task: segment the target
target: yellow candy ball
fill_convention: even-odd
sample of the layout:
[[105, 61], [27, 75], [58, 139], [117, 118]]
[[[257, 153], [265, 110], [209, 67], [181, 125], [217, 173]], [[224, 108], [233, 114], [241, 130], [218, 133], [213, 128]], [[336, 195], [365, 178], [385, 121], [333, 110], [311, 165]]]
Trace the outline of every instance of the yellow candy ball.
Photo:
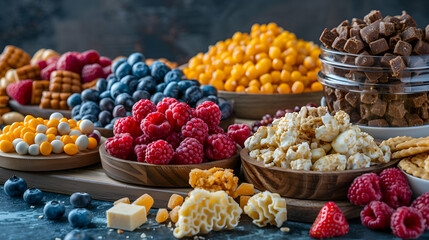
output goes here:
[[39, 150], [40, 148], [40, 153], [43, 155], [47, 156], [47, 155], [51, 154], [52, 150], [52, 145], [48, 142], [46, 141], [41, 144]]
[[64, 152], [69, 155], [74, 155], [78, 153], [78, 148], [75, 144], [71, 143], [69, 143], [65, 145], [64, 148]]
[[12, 142], [8, 140], [2, 140], [0, 143], [0, 150], [3, 152], [8, 153], [6, 152], [10, 152], [12, 151], [14, 147]]

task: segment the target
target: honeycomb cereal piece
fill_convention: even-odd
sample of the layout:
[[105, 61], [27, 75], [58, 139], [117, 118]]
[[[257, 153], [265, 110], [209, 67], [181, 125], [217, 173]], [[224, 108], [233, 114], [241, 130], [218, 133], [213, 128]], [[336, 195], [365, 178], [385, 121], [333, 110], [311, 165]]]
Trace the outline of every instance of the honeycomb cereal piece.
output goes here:
[[72, 93], [80, 93], [82, 89], [81, 83], [81, 79], [79, 74], [73, 72], [62, 70], [56, 70], [51, 73], [50, 85], [49, 86], [49, 91], [53, 92]]
[[279, 194], [266, 191], [265, 192], [259, 193], [253, 196], [248, 200], [247, 204], [244, 208], [244, 212], [253, 219], [253, 223], [259, 227], [264, 227], [268, 225], [268, 224], [277, 226], [279, 229], [287, 219], [286, 199], [281, 198]]
[[333, 140], [331, 144], [336, 153], [346, 154], [349, 153], [358, 142], [358, 133], [353, 129], [349, 129], [341, 133], [334, 139]]
[[175, 223], [178, 221], [179, 217], [179, 211], [181, 207], [182, 206], [177, 206], [172, 210], [170, 211], [169, 216], [172, 222]]
[[367, 156], [362, 153], [358, 153], [360, 152], [356, 153], [355, 153], [348, 158], [347, 161], [347, 169], [359, 169], [366, 168], [370, 167], [371, 161], [371, 159]]
[[[264, 162], [266, 166], [271, 166], [275, 163], [273, 163], [274, 159], [274, 148], [270, 148], [268, 149], [264, 149], [258, 157], [257, 160], [260, 161]], [[266, 150], [268, 151], [265, 151]]]
[[390, 162], [391, 157], [391, 153], [390, 148], [389, 146], [384, 146], [380, 147], [380, 149], [383, 153], [383, 155], [378, 158], [378, 162], [382, 163], [386, 163]]
[[349, 128], [351, 124], [350, 123], [350, 116], [345, 112], [341, 110], [334, 115], [334, 118], [337, 120], [340, 132], [342, 132]]
[[120, 203], [123, 203], [130, 204], [130, 201], [128, 197], [124, 197], [124, 198], [119, 199], [113, 203], [115, 204], [113, 205], [116, 205]]
[[268, 127], [264, 126], [261, 126], [254, 135], [245, 140], [245, 145], [246, 149], [247, 149], [250, 151], [262, 148], [261, 143], [262, 139], [266, 138], [268, 134]]
[[307, 142], [302, 143], [297, 145], [295, 145], [289, 148], [286, 154], [286, 159], [289, 161], [291, 161], [299, 159], [311, 159], [311, 151], [309, 146]]
[[154, 199], [148, 194], [144, 194], [141, 196], [132, 203], [132, 204], [137, 205], [144, 206], [146, 209], [146, 213], [149, 213], [149, 211], [153, 205], [154, 201]]
[[214, 231], [219, 231], [225, 229], [233, 229], [238, 225], [240, 216], [242, 212], [242, 210], [232, 197], [228, 196], [226, 192], [223, 191], [211, 192], [201, 189], [196, 189], [189, 193], [189, 198], [185, 200], [179, 211], [179, 217], [176, 223], [176, 227], [173, 232], [173, 235], [177, 238], [181, 238], [187, 236], [193, 236], [199, 234], [206, 234], [213, 230]]
[[347, 161], [347, 157], [344, 155], [336, 153], [337, 154], [330, 154], [323, 157], [318, 160], [313, 164], [312, 169], [312, 170], [319, 171], [329, 171], [344, 170], [346, 169]]
[[282, 167], [285, 163], [286, 161], [286, 157], [285, 159], [286, 153], [280, 148], [276, 148], [273, 155], [274, 161], [273, 159], [273, 164], [276, 166]]
[[296, 113], [289, 113], [284, 117], [282, 118], [278, 124], [277, 130], [276, 132], [277, 140], [279, 143], [279, 147], [283, 149], [281, 150], [287, 151], [289, 147], [295, 144], [297, 140], [298, 136], [299, 126], [299, 121], [298, 114]]
[[31, 59], [30, 55], [21, 49], [14, 46], [9, 45], [5, 47], [3, 51], [2, 56], [10, 67], [15, 69], [29, 64]]
[[254, 185], [249, 183], [241, 183], [237, 188], [235, 192], [235, 193], [237, 196], [246, 195], [254, 195]]
[[38, 80], [41, 78], [40, 73], [40, 67], [37, 65], [27, 65], [16, 69], [16, 73], [18, 80], [23, 80], [27, 79]]
[[183, 202], [183, 197], [177, 194], [172, 194], [168, 202], [168, 207], [169, 209], [173, 209], [177, 206], [181, 206]]
[[169, 217], [169, 213], [168, 213], [167, 209], [163, 208], [160, 208], [157, 213], [156, 215], [156, 219], [155, 219], [157, 223], [161, 223], [165, 222], [168, 218]]
[[244, 207], [246, 206], [248, 202], [251, 197], [252, 196], [240, 196], [240, 207], [244, 212]]
[[326, 155], [326, 153], [324, 149], [322, 148], [314, 148], [316, 149], [311, 149], [311, 159], [313, 163], [322, 157]]
[[41, 108], [50, 109], [61, 109], [65, 110], [68, 109], [67, 102], [67, 98], [72, 94], [70, 93], [61, 93], [55, 92], [43, 91], [41, 100], [40, 105]]
[[315, 129], [315, 135], [316, 139], [324, 141], [329, 142], [333, 141], [338, 135], [340, 131], [339, 125], [337, 120], [327, 113], [322, 117], [321, 118], [324, 125], [321, 126]]
[[214, 192], [214, 191], [218, 191], [222, 190], [226, 192], [228, 195], [233, 196], [234, 192], [237, 187], [238, 179], [233, 173], [233, 169], [224, 169], [215, 167], [207, 170], [193, 169], [192, 170], [189, 175], [189, 184], [194, 188], [199, 188]]
[[290, 169], [295, 170], [303, 170], [307, 171], [311, 169], [312, 163], [310, 159], [299, 159], [291, 161], [289, 165], [290, 165]]
[[42, 95], [43, 91], [47, 91], [49, 88], [49, 81], [47, 80], [41, 80], [39, 81], [33, 81], [32, 84], [32, 91], [31, 104], [40, 104], [41, 102]]
[[277, 127], [267, 127], [267, 136], [260, 141], [261, 146], [266, 147], [277, 147], [278, 145], [276, 139], [276, 131]]

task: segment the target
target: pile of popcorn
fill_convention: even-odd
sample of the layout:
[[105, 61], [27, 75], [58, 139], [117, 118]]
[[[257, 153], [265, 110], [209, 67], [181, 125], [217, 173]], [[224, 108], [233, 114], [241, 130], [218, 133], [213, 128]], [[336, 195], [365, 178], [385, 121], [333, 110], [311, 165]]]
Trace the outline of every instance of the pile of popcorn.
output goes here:
[[265, 163], [265, 166], [274, 166], [296, 170], [330, 171], [366, 168], [376, 164], [389, 163], [391, 155], [390, 148], [386, 146], [379, 147], [375, 142], [373, 137], [362, 131], [355, 125], [350, 124], [350, 116], [343, 111], [337, 112], [333, 117], [329, 114], [326, 107], [302, 107], [299, 113], [287, 113], [284, 118], [276, 119], [273, 123], [273, 127], [260, 127], [256, 133], [245, 141], [245, 146], [251, 157], [256, 159]]

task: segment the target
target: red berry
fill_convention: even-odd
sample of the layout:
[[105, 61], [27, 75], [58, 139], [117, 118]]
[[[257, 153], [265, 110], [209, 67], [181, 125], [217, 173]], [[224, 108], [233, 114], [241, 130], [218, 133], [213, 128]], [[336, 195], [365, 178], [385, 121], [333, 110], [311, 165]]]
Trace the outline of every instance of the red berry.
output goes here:
[[179, 133], [175, 132], [171, 132], [166, 138], [165, 136], [165, 140], [175, 149], [179, 146], [181, 141], [182, 141], [183, 136]]
[[202, 162], [204, 155], [204, 150], [203, 146], [198, 140], [194, 138], [188, 137], [180, 143], [180, 145], [176, 150], [175, 156], [173, 162], [173, 164], [198, 164]]
[[210, 101], [206, 101], [198, 105], [196, 112], [197, 112], [197, 116], [203, 120], [210, 127], [218, 126], [221, 120], [222, 113], [217, 104], [214, 103]]
[[13, 99], [19, 103], [23, 105], [30, 103], [31, 99], [32, 91], [32, 80], [20, 80], [20, 81], [13, 83], [9, 84], [6, 89], [7, 94]]
[[84, 83], [90, 82], [92, 81], [99, 78], [104, 78], [105, 76], [103, 69], [100, 64], [96, 63], [93, 64], [85, 65], [82, 69], [81, 75], [83, 84]]
[[121, 118], [115, 121], [113, 131], [115, 135], [116, 135], [124, 133], [128, 133], [134, 138], [136, 138], [143, 134], [142, 133], [142, 132], [139, 125], [138, 124], [135, 120], [134, 118], [130, 117], [123, 117], [125, 118]]
[[144, 133], [148, 135], [151, 139], [159, 139], [164, 137], [168, 135], [171, 131], [171, 126], [169, 122], [167, 120], [164, 114], [157, 112], [153, 112], [146, 116], [146, 118], [142, 121], [140, 126]]
[[244, 143], [247, 138], [251, 136], [251, 131], [249, 126], [245, 124], [235, 124], [229, 126], [227, 135], [231, 138], [238, 144], [242, 147], [244, 147]]
[[149, 144], [146, 150], [146, 158], [145, 158], [147, 163], [162, 165], [165, 165], [169, 163], [173, 157], [174, 152], [173, 148], [169, 143], [164, 140], [158, 140]]
[[316, 238], [327, 238], [339, 236], [342, 236], [348, 233], [349, 226], [345, 217], [342, 212], [335, 203], [331, 201], [325, 204], [320, 211], [318, 215], [309, 232], [311, 237]]
[[142, 99], [133, 105], [132, 110], [132, 114], [138, 123], [141, 123], [146, 116], [151, 113], [156, 111], [156, 105], [149, 100], [145, 99]]
[[81, 61], [75, 56], [75, 54], [71, 52], [66, 52], [68, 53], [65, 53], [59, 58], [57, 63], [56, 64], [56, 69], [59, 70], [65, 70], [73, 72], [80, 74], [81, 73], [82, 65]]
[[41, 78], [44, 80], [50, 80], [50, 77], [52, 72], [57, 70], [56, 67], [56, 63], [51, 63], [53, 64], [49, 64], [42, 70], [41, 71]]
[[347, 196], [351, 203], [355, 205], [365, 205], [373, 201], [380, 201], [383, 197], [380, 187], [380, 179], [378, 175], [374, 173], [367, 173], [355, 178], [348, 191], [348, 195]]
[[162, 100], [162, 101], [158, 103], [156, 107], [158, 112], [165, 114], [166, 111], [169, 107], [171, 105], [179, 102], [174, 98], [167, 97]]
[[412, 193], [412, 192], [408, 185], [404, 186], [404, 185], [397, 184], [391, 186], [387, 189], [383, 189], [383, 201], [393, 208], [395, 209], [401, 206], [409, 206], [411, 201]]
[[47, 65], [55, 64], [56, 66], [57, 61], [58, 63], [59, 57], [53, 56], [55, 57], [51, 57], [46, 60]]
[[196, 139], [202, 144], [204, 144], [208, 136], [208, 127], [206, 123], [202, 120], [198, 118], [193, 118], [187, 122], [186, 125], [182, 126], [181, 132], [184, 137], [191, 137]]
[[41, 70], [42, 70], [46, 67], [47, 67], [48, 64], [47, 63], [45, 60], [40, 60], [35, 63], [39, 66], [40, 71]]
[[387, 189], [389, 186], [397, 184], [406, 185], [408, 185], [408, 182], [405, 175], [397, 168], [389, 168], [384, 170], [378, 175], [380, 176], [381, 184], [382, 189]]
[[413, 239], [417, 238], [424, 232], [425, 228], [425, 221], [421, 214], [417, 209], [410, 207], [399, 207], [393, 214], [391, 218], [391, 228], [395, 236], [404, 239]]
[[107, 57], [103, 56], [102, 55], [99, 59], [99, 64], [104, 67], [110, 66], [111, 64], [111, 59]]
[[138, 162], [145, 162], [145, 158], [147, 147], [149, 145], [143, 144], [139, 144], [134, 147], [134, 152], [136, 156]]
[[214, 127], [209, 127], [209, 135], [222, 133], [223, 134], [225, 133], [224, 129], [222, 127], [218, 126], [212, 126]]
[[362, 224], [371, 229], [385, 229], [390, 227], [390, 223], [391, 215], [392, 215], [394, 211], [390, 206], [383, 202], [379, 201], [373, 201], [366, 205], [360, 214]]
[[229, 158], [235, 154], [237, 150], [235, 142], [225, 134], [213, 134], [215, 135], [210, 135], [207, 139], [206, 145], [205, 148], [205, 152], [208, 158], [212, 160], [217, 160]]
[[104, 77], [106, 78], [112, 73], [111, 70], [111, 66], [109, 65], [110, 66], [103, 67], [103, 69]]
[[115, 136], [110, 138], [106, 140], [105, 147], [107, 152], [112, 156], [123, 159], [127, 159], [129, 156], [133, 148], [133, 140], [132, 136], [128, 133], [124, 133], [124, 134], [115, 135]]
[[180, 103], [176, 103], [169, 106], [169, 107], [165, 112], [165, 114], [169, 122], [173, 129], [180, 131], [180, 128], [188, 122], [192, 117], [192, 113], [191, 108], [188, 104], [181, 102]]
[[426, 229], [429, 229], [429, 192], [427, 193], [425, 193], [420, 196], [412, 203], [411, 207], [413, 207], [419, 210], [422, 214], [426, 221]]
[[83, 65], [93, 64], [95, 63], [99, 63], [99, 57], [100, 59], [98, 52], [94, 50], [89, 50], [84, 52], [83, 52], [78, 55], [79, 60], [81, 61]]
[[142, 133], [142, 135], [141, 135], [136, 138], [134, 138], [133, 146], [134, 144], [134, 146], [142, 144], [149, 144], [151, 142], [151, 138], [147, 135], [148, 134]]

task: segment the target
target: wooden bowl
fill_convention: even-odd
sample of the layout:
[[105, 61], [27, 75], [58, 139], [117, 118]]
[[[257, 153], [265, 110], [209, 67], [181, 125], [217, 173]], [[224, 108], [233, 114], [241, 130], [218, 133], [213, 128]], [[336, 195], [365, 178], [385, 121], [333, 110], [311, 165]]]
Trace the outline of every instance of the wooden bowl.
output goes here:
[[241, 149], [240, 147], [236, 154], [230, 158], [206, 163], [185, 165], [158, 165], [120, 159], [109, 155], [103, 144], [100, 148], [100, 154], [102, 166], [108, 176], [116, 180], [127, 183], [159, 187], [190, 187], [189, 182], [189, 174], [191, 170], [195, 168], [204, 169], [209, 169], [214, 167], [234, 169], [234, 172], [238, 175], [240, 167], [239, 153]]
[[57, 112], [61, 113], [64, 117], [69, 118], [71, 118], [71, 112], [70, 110], [50, 109], [43, 109], [38, 106], [40, 105], [22, 105], [17, 102], [14, 100], [10, 100], [9, 103], [11, 110], [18, 112], [24, 115], [31, 115], [35, 117], [41, 117], [45, 119], [49, 119], [50, 115], [55, 112]]
[[301, 106], [305, 105], [309, 103], [313, 103], [317, 104], [320, 103], [320, 100], [323, 95], [323, 91], [297, 94], [256, 94], [240, 93], [224, 91], [218, 91], [218, 96], [226, 99], [233, 102], [233, 107], [235, 114], [237, 118], [252, 119], [260, 119], [266, 114], [275, 114], [277, 110], [282, 109], [292, 109], [296, 106]]
[[252, 183], [258, 189], [262, 191], [266, 190], [278, 193], [283, 196], [296, 199], [319, 200], [339, 200], [346, 199], [347, 195], [348, 189], [355, 178], [363, 174], [372, 172], [377, 173], [387, 168], [396, 166], [399, 160], [393, 160], [388, 163], [367, 168], [362, 169], [338, 171], [318, 172], [320, 171], [303, 171], [286, 169], [278, 167], [265, 167], [264, 163], [260, 162], [255, 159], [250, 157], [247, 149], [243, 149], [240, 154], [246, 182]]

